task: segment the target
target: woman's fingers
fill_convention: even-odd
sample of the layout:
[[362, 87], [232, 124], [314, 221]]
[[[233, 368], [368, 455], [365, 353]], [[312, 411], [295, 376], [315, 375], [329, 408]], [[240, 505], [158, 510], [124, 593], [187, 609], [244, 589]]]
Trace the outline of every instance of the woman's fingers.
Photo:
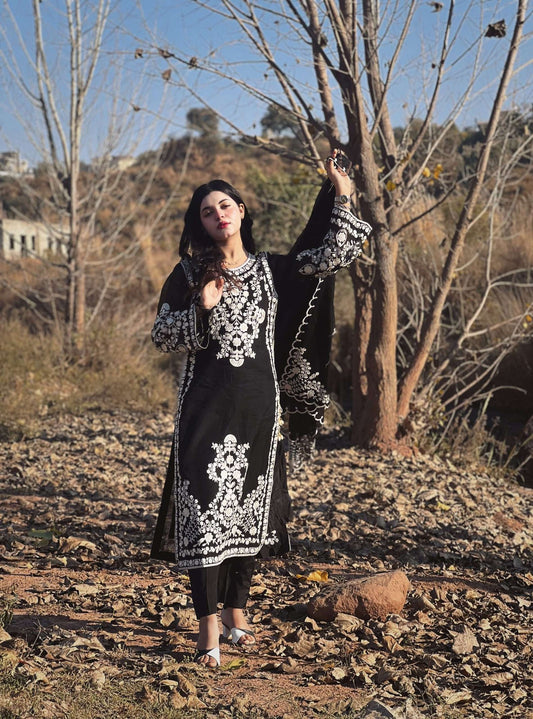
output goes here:
[[208, 282], [202, 289], [200, 295], [201, 301], [201, 305], [204, 309], [209, 310], [213, 308], [220, 300], [222, 295], [224, 283], [224, 278], [218, 276], [217, 278]]
[[327, 158], [326, 165], [327, 173], [328, 177], [335, 187], [337, 196], [343, 194], [350, 195], [352, 190], [351, 185], [351, 181], [347, 173], [340, 169], [336, 164], [335, 160], [339, 154], [339, 152], [336, 148], [332, 153], [330, 157]]

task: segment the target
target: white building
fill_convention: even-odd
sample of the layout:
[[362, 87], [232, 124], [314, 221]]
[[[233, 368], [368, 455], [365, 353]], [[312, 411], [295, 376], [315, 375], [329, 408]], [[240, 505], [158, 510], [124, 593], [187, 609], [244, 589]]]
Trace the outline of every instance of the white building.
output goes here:
[[18, 151], [6, 151], [0, 153], [0, 175], [5, 176], [17, 176], [27, 174], [29, 170], [29, 163], [21, 157]]
[[0, 258], [11, 260], [27, 257], [44, 257], [58, 255], [67, 256], [68, 233], [62, 230], [60, 226], [18, 219], [8, 219], [0, 217]]

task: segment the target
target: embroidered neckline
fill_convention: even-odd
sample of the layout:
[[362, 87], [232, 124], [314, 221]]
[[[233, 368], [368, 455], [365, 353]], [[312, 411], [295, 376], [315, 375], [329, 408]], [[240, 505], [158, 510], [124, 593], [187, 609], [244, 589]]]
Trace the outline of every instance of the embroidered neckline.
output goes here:
[[247, 259], [240, 265], [236, 267], [232, 268], [227, 268], [226, 271], [232, 274], [240, 275], [249, 267], [256, 258], [251, 253], [247, 253]]

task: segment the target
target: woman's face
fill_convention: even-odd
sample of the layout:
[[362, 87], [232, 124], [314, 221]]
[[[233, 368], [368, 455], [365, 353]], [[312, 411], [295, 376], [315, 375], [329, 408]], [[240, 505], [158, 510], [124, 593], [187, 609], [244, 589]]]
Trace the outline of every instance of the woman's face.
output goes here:
[[238, 204], [230, 197], [226, 194], [220, 191], [213, 191], [202, 200], [200, 208], [200, 214], [202, 225], [210, 237], [216, 242], [226, 242], [232, 238], [240, 238], [240, 233], [241, 223], [245, 213], [244, 205]]

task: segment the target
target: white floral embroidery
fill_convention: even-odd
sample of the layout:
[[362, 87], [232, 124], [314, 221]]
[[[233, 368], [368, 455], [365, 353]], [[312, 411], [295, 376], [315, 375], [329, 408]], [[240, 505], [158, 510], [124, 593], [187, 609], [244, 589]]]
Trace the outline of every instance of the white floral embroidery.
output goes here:
[[290, 401], [287, 408], [289, 412], [300, 412], [312, 415], [318, 422], [322, 422], [325, 409], [329, 404], [329, 396], [324, 386], [320, 381], [318, 372], [313, 372], [312, 364], [305, 356], [306, 349], [303, 340], [308, 322], [320, 292], [324, 278], [319, 278], [305, 315], [299, 327], [295, 338], [292, 344], [280, 382], [280, 390]]
[[280, 390], [289, 396], [310, 404], [320, 406], [326, 406], [329, 402], [329, 398], [326, 390], [318, 378], [318, 372], [312, 372], [311, 364], [304, 358], [304, 347], [294, 347], [291, 352], [290, 361], [287, 365], [280, 382]]
[[315, 444], [316, 440], [314, 434], [309, 434], [294, 438], [289, 438], [289, 466], [291, 473], [295, 473], [301, 471], [310, 460], [315, 452]]
[[161, 307], [160, 311], [155, 321], [151, 334], [152, 340], [157, 348], [162, 352], [196, 350], [199, 346], [196, 330], [196, 315], [195, 308], [191, 307], [185, 310], [172, 312], [168, 303], [164, 303]]
[[249, 443], [238, 444], [236, 437], [228, 433], [222, 443], [213, 443], [212, 447], [215, 453], [214, 460], [208, 465], [207, 472], [208, 478], [218, 486], [215, 496], [203, 513], [197, 499], [191, 493], [189, 480], [184, 480], [180, 485], [177, 498], [181, 512], [181, 538], [184, 551], [193, 553], [199, 550], [204, 553], [219, 552], [238, 543], [254, 541], [260, 533], [257, 518], [261, 516], [268, 484], [262, 474], [257, 480], [257, 487], [244, 496], [244, 483], [248, 467], [247, 453], [249, 449]]
[[257, 273], [254, 269], [249, 280], [243, 282], [238, 286], [226, 284], [221, 300], [212, 311], [209, 324], [211, 337], [220, 343], [220, 348], [216, 355], [217, 359], [229, 359], [230, 364], [236, 367], [242, 366], [246, 358], [255, 358], [254, 342], [258, 338], [261, 324], [265, 321], [266, 315], [265, 310], [259, 306], [262, 300], [261, 284]]
[[358, 219], [348, 211], [335, 207], [332, 212], [331, 227], [325, 237], [323, 243], [320, 247], [303, 251], [298, 254], [297, 261], [302, 263], [299, 269], [300, 273], [305, 275], [323, 277], [334, 273], [342, 267], [347, 266], [362, 253], [362, 245], [371, 230], [370, 225]]

